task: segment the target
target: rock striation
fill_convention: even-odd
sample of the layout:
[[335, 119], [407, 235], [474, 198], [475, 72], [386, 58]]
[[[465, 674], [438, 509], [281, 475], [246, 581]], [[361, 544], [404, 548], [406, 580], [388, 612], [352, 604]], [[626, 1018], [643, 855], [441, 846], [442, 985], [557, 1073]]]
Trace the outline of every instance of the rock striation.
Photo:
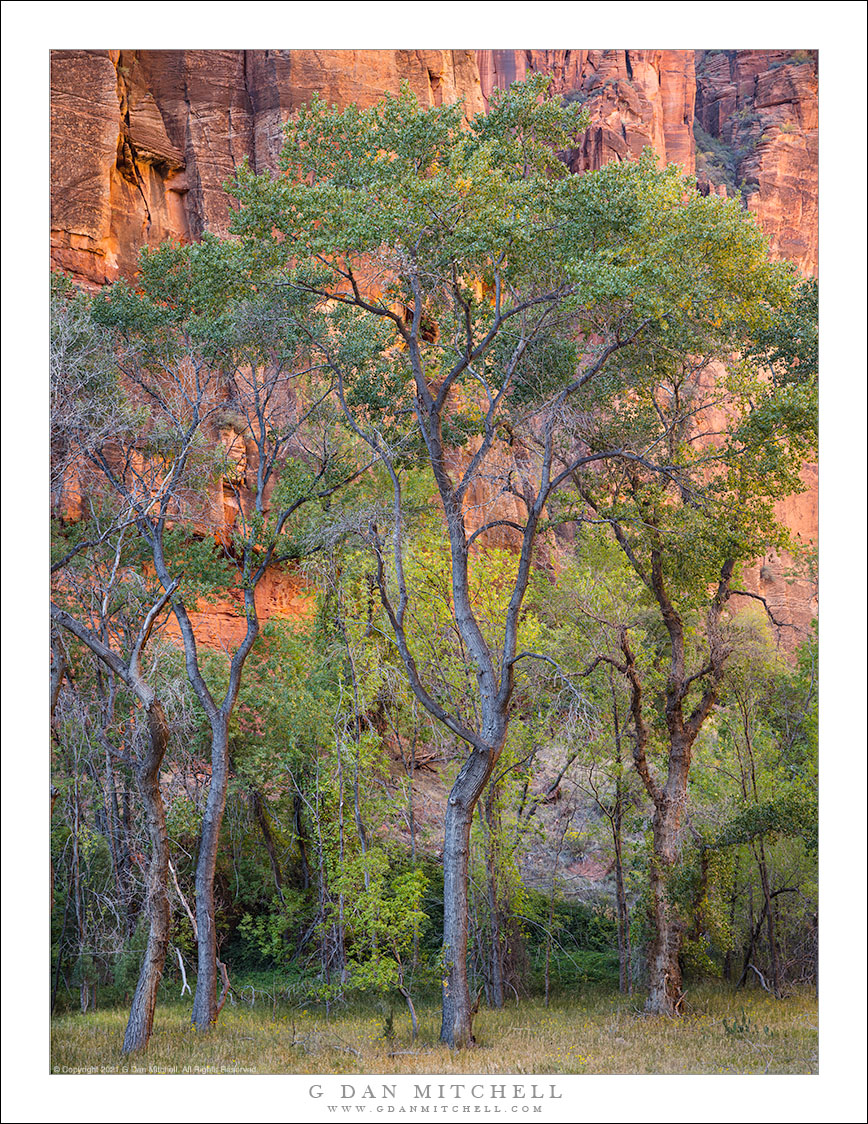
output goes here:
[[405, 81], [425, 105], [463, 100], [468, 117], [486, 108], [495, 90], [536, 71], [552, 75], [554, 91], [587, 105], [592, 124], [567, 158], [575, 172], [634, 157], [649, 145], [665, 160], [678, 162], [710, 189], [742, 195], [769, 235], [775, 252], [793, 261], [805, 275], [817, 273], [818, 171], [817, 57], [815, 52], [611, 50], [352, 51], [224, 50], [104, 51], [70, 50], [53, 52], [51, 74], [52, 179], [52, 259], [80, 282], [96, 286], [133, 271], [139, 248], [170, 238], [185, 240], [227, 230], [231, 204], [222, 187], [246, 158], [257, 172], [277, 165], [283, 125], [291, 112], [317, 92], [333, 103], [368, 105]]
[[[740, 194], [770, 239], [773, 254], [793, 262], [804, 276], [818, 276], [818, 53], [806, 50], [728, 51], [696, 51], [696, 99], [697, 177], [701, 187], [731, 195]], [[805, 634], [818, 608], [816, 582], [797, 575], [794, 557], [769, 555], [744, 572], [745, 588], [764, 597], [775, 617], [793, 627], [783, 630], [782, 643], [792, 648]], [[816, 542], [818, 523], [818, 465], [809, 463], [802, 468], [803, 492], [778, 503], [777, 512], [800, 547], [810, 550]]]
[[818, 64], [816, 51], [700, 51], [696, 53], [696, 130], [698, 141], [697, 169], [699, 181], [725, 187], [730, 195], [741, 191], [747, 206], [756, 215], [769, 238], [774, 253], [793, 262], [804, 276], [818, 275]]
[[610, 161], [637, 157], [645, 147], [651, 146], [664, 161], [680, 163], [688, 173], [693, 171], [693, 126], [695, 91], [694, 52], [649, 50], [494, 50], [476, 52], [483, 93], [488, 103], [495, 89], [502, 89], [534, 72], [552, 75], [552, 89], [568, 99], [582, 102], [590, 112], [591, 126], [568, 160], [573, 171], [595, 169]]
[[283, 125], [291, 113], [318, 92], [333, 104], [369, 106], [387, 91], [397, 92], [404, 80], [424, 105], [463, 100], [469, 116], [485, 109], [474, 53], [467, 51], [359, 51], [219, 50], [101, 51], [53, 51], [51, 75], [52, 183], [52, 261], [80, 283], [93, 288], [134, 272], [139, 249], [172, 238], [187, 242], [209, 231], [222, 235], [228, 228], [231, 202], [222, 187], [246, 159], [256, 172], [277, 167]]

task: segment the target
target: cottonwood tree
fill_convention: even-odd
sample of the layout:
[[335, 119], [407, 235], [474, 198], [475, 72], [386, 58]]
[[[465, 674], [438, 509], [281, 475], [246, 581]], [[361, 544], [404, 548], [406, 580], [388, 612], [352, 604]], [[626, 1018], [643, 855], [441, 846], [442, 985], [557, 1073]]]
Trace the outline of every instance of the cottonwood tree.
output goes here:
[[[151, 659], [151, 641], [165, 623], [167, 603], [175, 587], [165, 592], [134, 569], [137, 560], [128, 526], [122, 526], [109, 536], [104, 527], [99, 535], [101, 551], [74, 552], [66, 543], [62, 546], [50, 609], [52, 624], [69, 638], [63, 646], [69, 695], [76, 695], [82, 736], [103, 756], [105, 796], [101, 804], [124, 935], [130, 937], [135, 927], [129, 864], [130, 826], [118, 813], [116, 771], [128, 768], [134, 776], [142, 804], [151, 853], [146, 878], [145, 911], [148, 921], [148, 937], [123, 1043], [124, 1054], [146, 1049], [152, 1029], [158, 987], [163, 973], [170, 935], [171, 912], [167, 889], [169, 844], [160, 775], [172, 732], [176, 686], [157, 658]], [[96, 657], [96, 674], [84, 678], [80, 660], [74, 684], [69, 640], [75, 639]], [[131, 695], [144, 715], [144, 727], [129, 710]], [[77, 528], [79, 543], [91, 533], [84, 523]], [[60, 743], [66, 741], [66, 732], [54, 729]]]
[[[53, 547], [54, 594], [51, 603], [51, 622], [85, 645], [96, 656], [108, 678], [106, 706], [95, 737], [105, 748], [110, 769], [112, 758], [122, 759], [132, 767], [145, 812], [152, 854], [147, 876], [146, 908], [149, 924], [148, 939], [123, 1043], [123, 1053], [146, 1049], [152, 1029], [157, 990], [164, 969], [172, 915], [166, 886], [169, 856], [165, 811], [160, 786], [160, 772], [169, 741], [169, 726], [159, 688], [143, 666], [146, 648], [178, 583], [160, 591], [135, 574], [130, 582], [129, 540], [133, 506], [112, 504], [96, 491], [82, 492], [81, 474], [89, 456], [107, 439], [122, 441], [131, 419], [122, 402], [110, 356], [91, 317], [90, 302], [58, 279], [53, 286], [51, 319], [52, 457], [56, 512], [72, 505], [78, 518], [72, 530], [61, 525]], [[147, 733], [144, 746], [132, 757], [110, 743], [108, 735], [119, 685], [127, 687], [144, 711]], [[55, 658], [52, 711], [60, 688], [61, 664], [68, 675], [68, 660]], [[82, 583], [81, 564], [86, 568], [86, 581]]]
[[[104, 424], [83, 446], [85, 487], [110, 495], [134, 530], [142, 555], [140, 563], [153, 569], [162, 590], [157, 606], [170, 606], [183, 642], [187, 677], [205, 713], [211, 731], [211, 775], [200, 834], [196, 873], [197, 982], [192, 1020], [201, 1031], [210, 1028], [219, 1013], [214, 878], [229, 777], [229, 722], [238, 697], [244, 666], [261, 627], [255, 591], [270, 566], [296, 553], [287, 536], [294, 514], [311, 501], [327, 497], [352, 468], [331, 441], [328, 411], [323, 411], [313, 371], [301, 350], [297, 325], [305, 322], [304, 299], [298, 291], [260, 296], [239, 269], [232, 244], [208, 239], [191, 247], [166, 246], [143, 257], [135, 289], [122, 282], [94, 301], [93, 316], [104, 331], [126, 413], [134, 421], [119, 432]], [[209, 684], [200, 665], [200, 644], [190, 615], [208, 590], [236, 597], [242, 603], [240, 636], [229, 652], [228, 678], [221, 689]], [[135, 662], [114, 669], [135, 682]], [[303, 375], [307, 397], [295, 394]], [[224, 998], [229, 984], [224, 970]]]
[[[364, 112], [354, 105], [340, 112], [315, 99], [289, 122], [280, 175], [242, 173], [233, 191], [241, 204], [234, 230], [268, 282], [318, 301], [326, 328], [311, 344], [333, 375], [338, 402], [350, 431], [376, 455], [392, 496], [362, 513], [357, 530], [372, 552], [374, 580], [410, 685], [419, 703], [468, 749], [448, 800], [444, 828], [443, 1043], [464, 1047], [472, 1041], [472, 1006], [467, 976], [468, 856], [473, 813], [506, 743], [517, 672], [530, 654], [518, 646], [524, 598], [551, 497], [582, 467], [616, 458], [620, 466], [638, 465], [649, 450], [625, 444], [620, 431], [593, 448], [574, 437], [571, 422], [604, 401], [630, 412], [629, 386], [609, 371], [619, 354], [641, 355], [646, 338], [755, 320], [771, 305], [787, 301], [791, 286], [785, 271], [769, 266], [758, 230], [731, 207], [696, 195], [674, 167], [658, 172], [652, 157], [573, 178], [556, 154], [572, 146], [587, 120], [578, 108], [547, 97], [547, 80], [537, 77], [493, 100], [490, 113], [465, 123], [460, 105], [422, 109], [406, 89]], [[450, 559], [453, 619], [474, 674], [472, 719], [466, 720], [426, 681], [406, 622], [415, 596], [405, 564], [407, 478], [418, 467], [433, 481]], [[485, 633], [469, 592], [476, 552], [496, 533], [515, 551], [506, 608], [495, 638]], [[631, 367], [636, 382], [646, 374], [637, 358]]]
[[[691, 278], [736, 266], [740, 291], [732, 297], [718, 289], [708, 323], [695, 305], [708, 299], [697, 285], [687, 296], [689, 312], [682, 321], [664, 320], [666, 331], [647, 334], [641, 353], [618, 358], [612, 369], [617, 393], [607, 402], [599, 398], [573, 429], [573, 439], [588, 450], [609, 449], [617, 442], [625, 453], [573, 474], [577, 496], [589, 517], [607, 524], [645, 593], [646, 610], [639, 618], [646, 634], [655, 637], [665, 681], [659, 692], [637, 658], [630, 628], [621, 627], [621, 656], [611, 661], [630, 682], [634, 764], [653, 806], [653, 841], [650, 872], [652, 939], [649, 950], [649, 1012], [672, 1014], [679, 1009], [683, 991], [679, 959], [687, 922], [670, 887], [683, 846], [689, 775], [695, 744], [717, 703], [736, 640], [730, 626], [730, 598], [737, 593], [758, 596], [739, 588], [739, 567], [773, 549], [789, 547], [789, 536], [774, 514], [774, 502], [802, 489], [798, 470], [816, 447], [816, 366], [809, 361], [777, 365], [777, 349], [760, 345], [763, 338], [775, 338], [774, 323], [784, 315], [792, 324], [804, 304], [792, 280], [766, 261], [763, 239], [751, 225], [736, 242], [740, 219], [731, 204], [722, 206], [720, 230], [700, 247], [683, 246], [682, 265]], [[813, 335], [809, 318], [801, 317], [799, 336], [809, 342]]]
[[165, 809], [160, 788], [160, 772], [169, 742], [169, 728], [163, 703], [142, 668], [142, 657], [155, 623], [175, 588], [171, 586], [147, 610], [127, 651], [119, 651], [90, 627], [53, 603], [51, 607], [51, 618], [89, 648], [113, 675], [131, 691], [139, 702], [146, 717], [147, 741], [134, 758], [122, 754], [108, 742], [105, 731], [100, 731], [100, 737], [110, 753], [131, 762], [145, 811], [151, 847], [151, 859], [148, 871], [146, 908], [149, 924], [148, 940], [124, 1038], [123, 1053], [146, 1049], [152, 1031], [157, 989], [163, 973], [170, 935], [171, 911], [167, 889], [169, 848]]

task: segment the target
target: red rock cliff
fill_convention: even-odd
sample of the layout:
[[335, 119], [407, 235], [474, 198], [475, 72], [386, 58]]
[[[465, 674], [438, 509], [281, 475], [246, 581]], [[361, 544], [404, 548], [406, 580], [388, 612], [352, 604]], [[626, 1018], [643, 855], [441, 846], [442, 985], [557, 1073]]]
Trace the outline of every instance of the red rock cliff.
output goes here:
[[276, 166], [284, 123], [291, 112], [317, 92], [336, 104], [370, 105], [385, 91], [397, 92], [403, 79], [425, 105], [464, 99], [468, 115], [485, 109], [475, 59], [469, 51], [223, 51], [217, 50], [125, 51], [57, 51], [52, 54], [51, 81], [52, 145], [52, 261], [84, 285], [97, 286], [133, 271], [139, 248], [173, 237], [183, 241], [200, 237], [204, 231], [226, 232], [230, 204], [222, 186], [246, 157], [256, 171]]
[[701, 154], [697, 162], [700, 178], [720, 183], [726, 179], [726, 165], [730, 170], [729, 193], [740, 189], [768, 235], [775, 253], [794, 262], [805, 276], [818, 274], [818, 67], [816, 51], [720, 51], [696, 53], [696, 115], [700, 150], [704, 144], [708, 155]]
[[679, 163], [689, 172], [693, 170], [693, 127], [695, 94], [694, 51], [617, 50], [601, 51], [578, 50], [497, 50], [476, 52], [483, 93], [487, 101], [495, 88], [503, 88], [535, 71], [552, 75], [554, 89], [565, 97], [585, 103], [592, 121], [579, 150], [572, 154], [571, 166], [575, 172], [599, 167], [611, 160], [637, 157], [645, 146], [652, 146], [664, 160]]
[[[805, 276], [818, 276], [818, 59], [814, 51], [769, 50], [765, 51], [696, 51], [696, 108], [697, 170], [700, 183], [732, 195], [739, 191], [769, 237], [773, 253], [794, 263]], [[796, 626], [783, 637], [789, 648], [801, 638], [817, 610], [817, 589], [813, 580], [792, 577], [793, 558], [769, 555], [744, 573], [747, 588], [764, 596], [777, 617]], [[778, 504], [778, 513], [802, 547], [816, 543], [818, 520], [818, 468], [809, 463], [801, 473], [805, 491]]]
[[[516, 50], [476, 51], [126, 51], [57, 51], [52, 55], [52, 252], [54, 262], [86, 283], [100, 284], [132, 269], [139, 247], [171, 237], [186, 239], [227, 229], [229, 206], [222, 186], [245, 157], [257, 171], [276, 165], [283, 123], [291, 112], [317, 91], [336, 104], [370, 104], [386, 90], [396, 91], [403, 79], [426, 105], [463, 98], [468, 115], [485, 108], [493, 90], [537, 70], [551, 75], [556, 91], [585, 103], [592, 125], [570, 158], [576, 172], [637, 155], [647, 144], [718, 190], [741, 191], [772, 239], [773, 248], [809, 275], [817, 272], [817, 59], [808, 51]], [[695, 161], [694, 119], [699, 128], [699, 158]]]

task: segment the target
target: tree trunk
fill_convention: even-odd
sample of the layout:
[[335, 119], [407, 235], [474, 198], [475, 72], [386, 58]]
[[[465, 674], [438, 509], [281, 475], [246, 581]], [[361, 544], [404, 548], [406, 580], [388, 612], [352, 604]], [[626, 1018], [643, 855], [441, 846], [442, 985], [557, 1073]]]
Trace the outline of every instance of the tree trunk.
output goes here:
[[[415, 809], [414, 800], [414, 790], [416, 762], [417, 729], [414, 704], [414, 727], [410, 750], [410, 767], [408, 783], [408, 802], [409, 824], [411, 843], [411, 861], [414, 869], [417, 861]], [[418, 952], [418, 934], [414, 939], [414, 949]]]
[[249, 791], [252, 807], [263, 837], [270, 862], [278, 896], [281, 904], [285, 905], [283, 890], [283, 880], [277, 855], [275, 843], [267, 817], [262, 797], [259, 791], [254, 788]]
[[[717, 628], [727, 599], [734, 561], [728, 558], [721, 567], [719, 583], [706, 613], [708, 640], [708, 664], [693, 675], [688, 674], [684, 623], [668, 593], [659, 544], [652, 547], [650, 576], [638, 565], [619, 525], [613, 524], [616, 536], [641, 580], [654, 596], [670, 640], [670, 664], [666, 682], [664, 714], [669, 737], [666, 781], [662, 786], [655, 778], [647, 757], [649, 731], [643, 713], [643, 688], [625, 628], [621, 632], [621, 648], [625, 657], [624, 671], [631, 685], [631, 712], [634, 728], [633, 762], [655, 807], [653, 823], [653, 850], [650, 874], [652, 939], [649, 949], [649, 995], [645, 1009], [650, 1013], [673, 1015], [680, 1013], [683, 992], [679, 958], [686, 928], [668, 893], [668, 882], [678, 858], [678, 838], [681, 818], [687, 799], [692, 747], [703, 725], [715, 707], [729, 649], [722, 642]], [[683, 711], [692, 682], [704, 682], [703, 692], [687, 717]]]
[[54, 1013], [61, 974], [64, 939], [66, 931], [67, 921], [71, 899], [71, 895], [67, 893], [66, 900], [58, 945], [58, 952], [51, 998], [51, 1005], [50, 1010], [52, 1014]]
[[308, 844], [302, 819], [303, 803], [301, 793], [296, 789], [293, 806], [293, 829], [298, 845], [301, 864], [301, 885], [303, 890], [309, 889], [312, 879], [308, 854]]
[[676, 851], [677, 821], [672, 809], [664, 799], [655, 811], [653, 831], [653, 851], [650, 870], [651, 914], [653, 936], [649, 949], [648, 965], [649, 977], [649, 994], [645, 1009], [650, 1013], [672, 1016], [679, 1013], [683, 994], [681, 970], [679, 960], [685, 928], [669, 896], [668, 882], [677, 858]]
[[781, 981], [780, 960], [775, 929], [773, 895], [770, 888], [765, 849], [761, 838], [757, 845], [753, 845], [754, 854], [758, 865], [763, 896], [769, 947], [769, 959], [773, 993], [777, 999], [781, 999]]
[[[770, 963], [773, 991], [776, 998], [781, 998], [779, 960], [775, 930], [773, 905], [768, 876], [765, 848], [761, 838], [751, 846], [758, 866], [766, 916]], [[751, 732], [746, 713], [743, 712], [743, 726], [754, 802], [759, 804], [759, 795], [756, 774], [756, 769]]]
[[[613, 822], [613, 829], [615, 849], [615, 871], [618, 926], [619, 974], [619, 989], [622, 994], [632, 994], [630, 923], [624, 876], [621, 831], [621, 818], [618, 814]], [[620, 802], [620, 794], [616, 799]]]
[[450, 796], [446, 817], [443, 863], [444, 867], [444, 931], [441, 1041], [455, 1049], [466, 1046], [473, 1042], [471, 1008], [466, 961], [468, 930], [468, 884], [469, 844], [473, 810], [459, 804]]
[[489, 919], [489, 957], [490, 1003], [492, 1007], [499, 1009], [504, 1006], [503, 972], [503, 956], [497, 878], [497, 817], [495, 807], [496, 796], [490, 784], [486, 797], [484, 813], [481, 817], [486, 841], [486, 873]]
[[198, 933], [198, 954], [197, 981], [191, 1020], [200, 1031], [209, 1030], [217, 1019], [217, 987], [218, 977], [214, 887], [220, 831], [226, 802], [228, 783], [228, 719], [221, 710], [212, 718], [212, 773], [201, 832], [195, 880], [196, 913]]
[[620, 719], [617, 698], [610, 670], [610, 686], [616, 758], [615, 801], [610, 819], [615, 855], [615, 874], [618, 929], [619, 971], [619, 990], [621, 994], [632, 994], [631, 961], [632, 957], [629, 913], [624, 876], [623, 847], [624, 786]]
[[[54, 900], [55, 876], [53, 861], [50, 852], [50, 913], [53, 912]], [[50, 821], [53, 816], [53, 810], [59, 793], [57, 788], [52, 784], [50, 787]]]
[[752, 907], [749, 914], [749, 919], [751, 926], [748, 943], [744, 955], [742, 972], [736, 986], [738, 989], [745, 986], [753, 957], [754, 950], [761, 931], [762, 926], [765, 919], [765, 913], [766, 907], [764, 902], [758, 921], [754, 927], [753, 922], [753, 912]]
[[[731, 933], [735, 934], [736, 909], [738, 898], [739, 858], [736, 854], [732, 878], [732, 888], [730, 898], [730, 911], [729, 916]], [[732, 983], [733, 969], [735, 950], [728, 947], [724, 959], [724, 977], [728, 983]]]
[[493, 747], [486, 753], [474, 750], [463, 766], [451, 790], [446, 811], [443, 860], [444, 870], [444, 930], [441, 1041], [452, 1048], [463, 1048], [473, 1043], [472, 1026], [472, 1009], [467, 970], [469, 849], [472, 820], [476, 805], [490, 777], [502, 750], [506, 733], [505, 729], [487, 743]]
[[152, 851], [147, 890], [147, 911], [149, 919], [149, 936], [129, 1017], [122, 1050], [124, 1054], [146, 1049], [152, 1032], [158, 985], [162, 977], [169, 943], [171, 920], [171, 909], [168, 892], [169, 843], [165, 812], [160, 787], [160, 770], [168, 743], [168, 728], [162, 706], [156, 702], [147, 711], [150, 742], [149, 751], [135, 772], [145, 810]]
[[78, 782], [78, 761], [76, 761], [73, 797], [74, 803], [72, 860], [74, 900], [78, 939], [77, 952], [80, 977], [79, 983], [80, 997], [80, 1007], [83, 1014], [87, 1012], [89, 1000], [89, 993], [85, 970], [85, 921], [82, 882], [80, 864], [80, 812]]
[[[66, 661], [56, 637], [52, 639], [51, 652], [52, 661], [51, 670], [50, 711], [50, 719], [53, 729], [54, 716], [62, 682], [66, 669]], [[53, 912], [55, 878], [53, 862], [50, 856], [50, 911]], [[53, 815], [53, 810], [59, 793], [53, 783], [50, 787], [50, 820]], [[54, 994], [52, 1000], [52, 1011], [54, 1006]]]
[[407, 1004], [411, 1020], [411, 1042], [415, 1043], [418, 1035], [418, 1021], [410, 990], [403, 985], [399, 987], [399, 991]]

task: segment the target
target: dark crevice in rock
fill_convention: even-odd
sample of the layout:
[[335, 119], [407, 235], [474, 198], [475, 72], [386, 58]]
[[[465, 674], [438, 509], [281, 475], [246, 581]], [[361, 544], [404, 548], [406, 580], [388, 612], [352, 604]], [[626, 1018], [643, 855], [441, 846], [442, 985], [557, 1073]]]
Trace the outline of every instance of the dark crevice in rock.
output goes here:
[[145, 234], [150, 233], [152, 218], [144, 186], [144, 182], [139, 169], [135, 144], [132, 137], [129, 91], [126, 78], [127, 69], [125, 59], [125, 54], [122, 50], [118, 55], [116, 70], [118, 78], [118, 98], [121, 117], [121, 125], [119, 133], [118, 158], [117, 164], [118, 170], [125, 180], [137, 189], [141, 197], [146, 221]]

